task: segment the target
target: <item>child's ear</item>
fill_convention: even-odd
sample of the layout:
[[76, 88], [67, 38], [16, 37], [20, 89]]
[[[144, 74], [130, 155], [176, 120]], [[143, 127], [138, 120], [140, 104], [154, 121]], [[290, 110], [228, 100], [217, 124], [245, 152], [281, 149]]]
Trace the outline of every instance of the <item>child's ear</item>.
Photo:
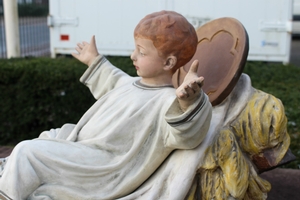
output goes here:
[[166, 70], [170, 70], [176, 65], [177, 61], [177, 57], [173, 56], [168, 56], [165, 63], [164, 69]]

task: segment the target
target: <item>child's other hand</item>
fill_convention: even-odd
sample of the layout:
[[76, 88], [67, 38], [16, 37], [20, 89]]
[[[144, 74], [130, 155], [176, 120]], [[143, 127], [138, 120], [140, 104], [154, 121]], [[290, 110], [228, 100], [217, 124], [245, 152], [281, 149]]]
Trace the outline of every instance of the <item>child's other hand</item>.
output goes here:
[[192, 64], [187, 74], [184, 79], [183, 83], [176, 89], [176, 95], [179, 101], [182, 110], [184, 111], [199, 98], [204, 79], [203, 77], [198, 77], [197, 71], [199, 63], [196, 59]]
[[76, 48], [75, 48], [78, 53], [72, 53], [73, 58], [74, 57], [83, 63], [89, 66], [90, 66], [95, 59], [99, 54], [97, 50], [95, 39], [95, 36], [92, 36], [90, 43], [85, 42], [85, 41], [81, 43], [78, 43]]

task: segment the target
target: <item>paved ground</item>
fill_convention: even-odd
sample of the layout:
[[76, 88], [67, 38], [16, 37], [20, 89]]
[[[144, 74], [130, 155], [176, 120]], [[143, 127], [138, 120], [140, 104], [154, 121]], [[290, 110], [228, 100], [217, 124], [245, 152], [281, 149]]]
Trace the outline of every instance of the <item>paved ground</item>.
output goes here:
[[267, 180], [271, 183], [272, 187], [272, 188], [268, 195], [268, 200], [299, 200], [300, 198], [300, 170], [294, 169], [286, 169], [279, 168], [263, 173], [261, 177]]
[[3, 158], [9, 155], [11, 152], [13, 148], [11, 147], [4, 146], [0, 146], [0, 158]]
[[[262, 177], [270, 182], [272, 186], [272, 188], [269, 194], [268, 195], [268, 199], [266, 200], [299, 200], [300, 198], [300, 170], [292, 169], [286, 169], [278, 168], [261, 174]], [[0, 146], [0, 159], [9, 155], [13, 148], [11, 147], [6, 147]]]

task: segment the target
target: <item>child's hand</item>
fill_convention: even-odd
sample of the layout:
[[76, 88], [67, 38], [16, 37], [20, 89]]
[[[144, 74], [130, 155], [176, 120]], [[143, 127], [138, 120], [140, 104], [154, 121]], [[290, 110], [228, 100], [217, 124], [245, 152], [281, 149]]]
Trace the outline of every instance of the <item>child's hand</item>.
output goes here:
[[85, 42], [85, 41], [81, 43], [78, 43], [76, 48], [75, 48], [78, 53], [72, 53], [73, 58], [74, 57], [83, 63], [89, 66], [90, 66], [95, 59], [99, 54], [97, 50], [95, 39], [95, 36], [92, 36], [90, 43]]
[[182, 110], [184, 111], [198, 99], [200, 94], [204, 79], [203, 77], [198, 77], [197, 72], [198, 67], [199, 63], [196, 59], [192, 64], [187, 74], [184, 79], [183, 83], [176, 89], [176, 95], [177, 97]]

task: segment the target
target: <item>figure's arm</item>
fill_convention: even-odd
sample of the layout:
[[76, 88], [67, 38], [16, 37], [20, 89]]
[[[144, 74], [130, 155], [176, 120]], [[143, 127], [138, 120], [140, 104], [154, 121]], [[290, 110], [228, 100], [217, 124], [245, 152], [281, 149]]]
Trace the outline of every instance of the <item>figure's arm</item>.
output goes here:
[[131, 80], [130, 76], [118, 68], [114, 66], [102, 55], [98, 53], [95, 40], [95, 36], [92, 36], [90, 43], [84, 42], [78, 43], [76, 49], [77, 53], [72, 53], [73, 56], [81, 62], [89, 66], [85, 72], [79, 80], [88, 87], [95, 98], [95, 99], [99, 99], [103, 95], [114, 88], [120, 86], [126, 82]]
[[178, 149], [190, 149], [195, 147], [201, 143], [204, 139], [208, 131], [212, 114], [212, 107], [210, 103], [207, 95], [201, 90], [200, 96], [193, 104], [189, 106], [185, 112], [181, 111], [180, 104], [178, 98], [175, 99], [168, 109], [165, 115], [165, 119], [168, 125], [166, 133], [165, 144], [166, 146]]
[[182, 84], [177, 88], [176, 93], [177, 98], [174, 101], [167, 112], [165, 118], [168, 124], [170, 125], [168, 135], [166, 138], [166, 146], [182, 149], [187, 149], [194, 148], [202, 142], [206, 135], [208, 131], [212, 114], [212, 107], [209, 101], [208, 97], [201, 88], [202, 87], [204, 78], [202, 77], [198, 77], [197, 72], [199, 62], [196, 59], [193, 63]]
[[198, 77], [197, 73], [198, 65], [199, 64], [198, 60], [195, 60], [192, 64], [182, 84], [177, 88], [176, 93], [177, 98], [181, 109], [184, 113], [188, 108], [188, 107], [192, 105], [200, 98], [202, 91], [201, 87], [202, 87], [204, 79], [203, 77]]

